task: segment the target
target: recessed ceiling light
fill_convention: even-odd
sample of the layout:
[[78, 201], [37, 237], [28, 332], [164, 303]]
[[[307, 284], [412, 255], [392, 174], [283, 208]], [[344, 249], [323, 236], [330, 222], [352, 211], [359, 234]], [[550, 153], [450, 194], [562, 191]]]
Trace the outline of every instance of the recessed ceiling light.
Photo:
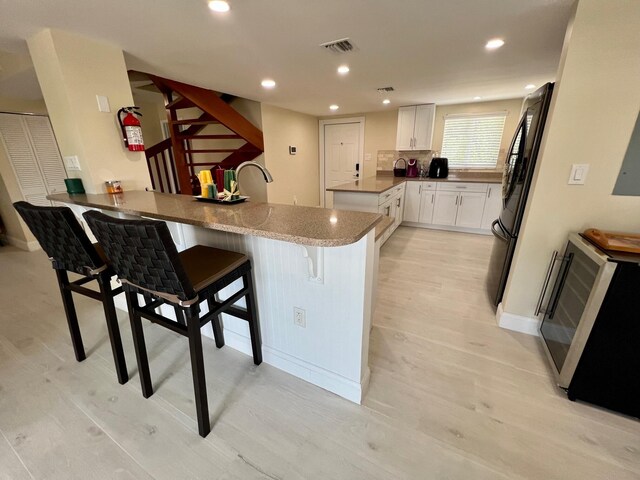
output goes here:
[[339, 109], [339, 106], [334, 104], [329, 106], [330, 110], [334, 111]]
[[527, 84], [524, 88], [528, 90], [530, 90], [535, 88], [537, 87], [533, 84]]
[[222, 0], [211, 0], [208, 2], [208, 6], [212, 11], [220, 13], [228, 12], [230, 10], [230, 6], [229, 5], [226, 1]]
[[475, 96], [474, 98], [473, 96], [473, 100], [479, 100], [483, 97], [479, 96]]
[[264, 79], [261, 83], [262, 87], [270, 89], [275, 87], [276, 86], [276, 82], [274, 80], [270, 79]]
[[350, 70], [348, 66], [346, 65], [340, 65], [337, 70], [339, 74], [343, 75], [347, 74]]
[[489, 40], [484, 47], [489, 50], [493, 50], [501, 47], [505, 44], [504, 40], [503, 40], [499, 38]]
[[390, 100], [389, 99], [385, 99], [381, 102], [386, 105], [390, 103]]

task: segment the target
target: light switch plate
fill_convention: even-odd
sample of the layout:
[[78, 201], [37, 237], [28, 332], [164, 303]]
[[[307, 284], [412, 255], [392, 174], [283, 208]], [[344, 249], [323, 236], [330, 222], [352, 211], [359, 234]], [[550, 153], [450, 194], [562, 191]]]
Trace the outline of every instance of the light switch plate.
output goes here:
[[67, 171], [80, 171], [81, 169], [78, 157], [76, 156], [65, 156], [64, 159], [64, 163]]
[[100, 112], [107, 112], [105, 113], [111, 112], [108, 97], [100, 95], [96, 95], [98, 106]]
[[586, 179], [589, 169], [589, 164], [573, 164], [568, 182], [568, 184], [573, 185], [581, 185], [585, 184]]
[[297, 147], [295, 146], [289, 146], [289, 154], [292, 155], [296, 155], [297, 151]]

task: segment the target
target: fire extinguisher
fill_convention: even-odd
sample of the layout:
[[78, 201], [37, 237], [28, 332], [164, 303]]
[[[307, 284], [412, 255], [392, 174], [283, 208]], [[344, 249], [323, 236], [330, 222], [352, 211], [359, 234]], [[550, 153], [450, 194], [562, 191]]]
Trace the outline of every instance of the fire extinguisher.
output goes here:
[[141, 124], [137, 116], [142, 116], [142, 114], [138, 111], [140, 107], [132, 106], [130, 107], [124, 107], [119, 110], [117, 114], [118, 121], [120, 126], [125, 146], [131, 151], [144, 151], [145, 149], [143, 140]]

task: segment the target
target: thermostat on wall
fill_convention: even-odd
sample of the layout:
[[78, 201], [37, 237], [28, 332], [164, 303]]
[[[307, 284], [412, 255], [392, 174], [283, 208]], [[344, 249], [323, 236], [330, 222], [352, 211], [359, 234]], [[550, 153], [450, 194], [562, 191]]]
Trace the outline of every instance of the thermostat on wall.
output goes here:
[[297, 147], [295, 146], [289, 146], [289, 154], [291, 155], [295, 155], [297, 152]]

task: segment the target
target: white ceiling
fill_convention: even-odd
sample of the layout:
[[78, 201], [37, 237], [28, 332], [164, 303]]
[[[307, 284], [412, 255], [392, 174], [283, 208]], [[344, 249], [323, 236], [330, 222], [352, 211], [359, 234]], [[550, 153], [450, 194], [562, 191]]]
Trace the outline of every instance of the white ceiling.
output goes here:
[[[229, 0], [231, 11], [223, 16], [209, 11], [205, 0], [0, 0], [0, 49], [15, 53], [26, 52], [25, 39], [46, 27], [64, 29], [119, 45], [125, 52], [128, 67], [314, 115], [330, 115], [328, 106], [333, 103], [340, 105], [339, 114], [383, 110], [382, 97], [375, 89], [392, 85], [397, 91], [389, 95], [393, 106], [420, 103], [463, 103], [479, 95], [485, 100], [521, 97], [527, 93], [523, 87], [530, 83], [540, 85], [555, 77], [572, 0]], [[338, 56], [320, 48], [318, 44], [348, 36], [359, 50]], [[500, 49], [488, 53], [484, 48], [486, 40], [501, 36], [507, 43]], [[259, 83], [265, 77], [276, 79], [277, 87], [271, 91], [264, 90]], [[338, 76], [335, 69], [345, 62], [352, 70], [345, 78]]]

